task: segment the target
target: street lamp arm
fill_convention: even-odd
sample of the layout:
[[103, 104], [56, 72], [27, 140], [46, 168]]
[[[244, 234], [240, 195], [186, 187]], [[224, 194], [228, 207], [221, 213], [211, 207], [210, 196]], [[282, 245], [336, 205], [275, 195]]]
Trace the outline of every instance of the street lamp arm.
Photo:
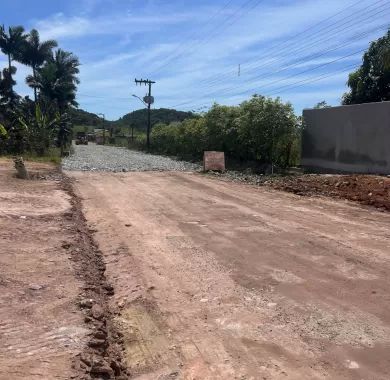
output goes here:
[[138, 99], [146, 106], [148, 106], [140, 97], [134, 94], [132, 96]]

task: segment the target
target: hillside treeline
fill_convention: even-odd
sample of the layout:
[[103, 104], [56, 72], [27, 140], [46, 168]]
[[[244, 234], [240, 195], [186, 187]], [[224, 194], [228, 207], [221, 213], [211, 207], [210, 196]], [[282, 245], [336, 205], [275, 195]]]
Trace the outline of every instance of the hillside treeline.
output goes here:
[[[169, 124], [173, 122], [180, 122], [186, 119], [195, 117], [194, 113], [188, 112], [178, 111], [174, 109], [161, 108], [157, 109], [151, 109], [151, 124], [154, 125], [160, 123]], [[147, 109], [143, 108], [145, 109], [140, 109], [127, 114], [122, 117], [114, 122], [114, 126], [121, 127], [133, 127], [141, 131], [145, 131], [147, 127], [148, 113]]]
[[299, 157], [300, 135], [300, 121], [295, 115], [291, 104], [281, 102], [280, 98], [274, 99], [254, 95], [250, 100], [245, 101], [238, 106], [223, 106], [215, 104], [208, 112], [197, 118], [187, 119], [182, 122], [177, 122], [168, 124], [159, 124], [154, 127], [152, 133], [152, 148], [155, 152], [187, 158], [200, 159], [205, 150], [213, 150], [224, 151], [228, 158], [239, 161], [253, 161], [259, 164], [274, 164], [283, 168], [297, 164]]

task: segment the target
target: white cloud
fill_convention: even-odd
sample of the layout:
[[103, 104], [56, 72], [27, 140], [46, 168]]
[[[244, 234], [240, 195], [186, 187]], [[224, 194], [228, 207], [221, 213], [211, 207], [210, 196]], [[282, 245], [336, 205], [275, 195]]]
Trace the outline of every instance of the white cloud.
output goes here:
[[32, 23], [40, 32], [42, 38], [61, 39], [90, 36], [99, 35], [115, 35], [140, 33], [147, 31], [159, 30], [163, 27], [169, 25], [175, 25], [190, 21], [194, 16], [194, 14], [182, 12], [180, 13], [161, 13], [150, 15], [136, 15], [125, 13], [118, 13], [108, 14], [100, 17], [82, 16], [67, 16], [60, 12], [41, 20], [36, 20]]
[[40, 20], [35, 23], [34, 27], [39, 30], [42, 39], [51, 39], [66, 38], [79, 37], [89, 33], [93, 30], [91, 20], [81, 17], [65, 17], [63, 13], [58, 13], [47, 19]]

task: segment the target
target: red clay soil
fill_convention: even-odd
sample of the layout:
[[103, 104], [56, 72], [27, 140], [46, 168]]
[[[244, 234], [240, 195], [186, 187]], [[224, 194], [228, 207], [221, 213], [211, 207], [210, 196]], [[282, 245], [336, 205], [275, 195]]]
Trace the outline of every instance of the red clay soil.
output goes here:
[[293, 176], [277, 178], [265, 181], [264, 184], [269, 185], [275, 189], [282, 190], [305, 196], [318, 195], [347, 199], [352, 201], [356, 201], [362, 204], [376, 207], [385, 210], [390, 211], [390, 178], [386, 177], [369, 175], [303, 175], [299, 176]]
[[114, 327], [124, 335], [124, 362], [135, 380], [269, 380], [390, 379], [390, 304], [389, 300], [390, 276], [390, 214], [349, 202], [322, 197], [305, 197], [272, 189], [267, 186], [255, 187], [191, 173], [108, 173], [72, 172], [75, 190], [82, 202], [83, 211], [89, 225], [95, 230], [94, 239], [100, 248], [106, 268], [105, 275], [116, 291], [108, 302], [110, 309], [120, 309], [113, 319]]
[[12, 161], [2, 159], [0, 165], [0, 380], [49, 379], [127, 379], [129, 376], [121, 362], [121, 337], [112, 326], [113, 310], [108, 310], [108, 302], [115, 290], [105, 279], [105, 267], [101, 253], [94, 243], [88, 226], [82, 213], [80, 201], [73, 193], [70, 181], [51, 165], [31, 163], [26, 164], [33, 180], [15, 179]]

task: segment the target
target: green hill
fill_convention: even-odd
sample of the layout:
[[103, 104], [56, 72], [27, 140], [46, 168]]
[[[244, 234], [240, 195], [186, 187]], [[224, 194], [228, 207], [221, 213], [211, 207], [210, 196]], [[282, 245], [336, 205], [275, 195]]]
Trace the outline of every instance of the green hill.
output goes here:
[[[172, 109], [161, 108], [159, 109], [151, 109], [151, 122], [152, 126], [158, 123], [168, 124], [172, 122], [182, 121], [186, 119], [195, 117], [195, 113], [179, 111]], [[135, 129], [141, 130], [145, 130], [147, 127], [147, 109], [140, 109], [127, 114], [122, 117], [118, 120], [113, 123], [119, 127], [125, 127], [134, 126]]]
[[[127, 114], [115, 121], [105, 121], [106, 128], [112, 127], [117, 129], [128, 128], [132, 126], [136, 129], [141, 130], [146, 130], [147, 124], [147, 109], [140, 109]], [[152, 126], [158, 123], [170, 124], [171, 122], [182, 121], [188, 118], [193, 118], [197, 116], [190, 112], [179, 111], [172, 109], [160, 108], [160, 109], [151, 109], [151, 120]], [[72, 108], [70, 112], [72, 118], [73, 124], [77, 126], [100, 127], [102, 126], [102, 120], [98, 115], [79, 109]]]
[[74, 125], [87, 126], [96, 126], [101, 125], [102, 121], [101, 117], [93, 113], [88, 112], [81, 109], [71, 108], [69, 112], [70, 115], [72, 119], [72, 121]]

